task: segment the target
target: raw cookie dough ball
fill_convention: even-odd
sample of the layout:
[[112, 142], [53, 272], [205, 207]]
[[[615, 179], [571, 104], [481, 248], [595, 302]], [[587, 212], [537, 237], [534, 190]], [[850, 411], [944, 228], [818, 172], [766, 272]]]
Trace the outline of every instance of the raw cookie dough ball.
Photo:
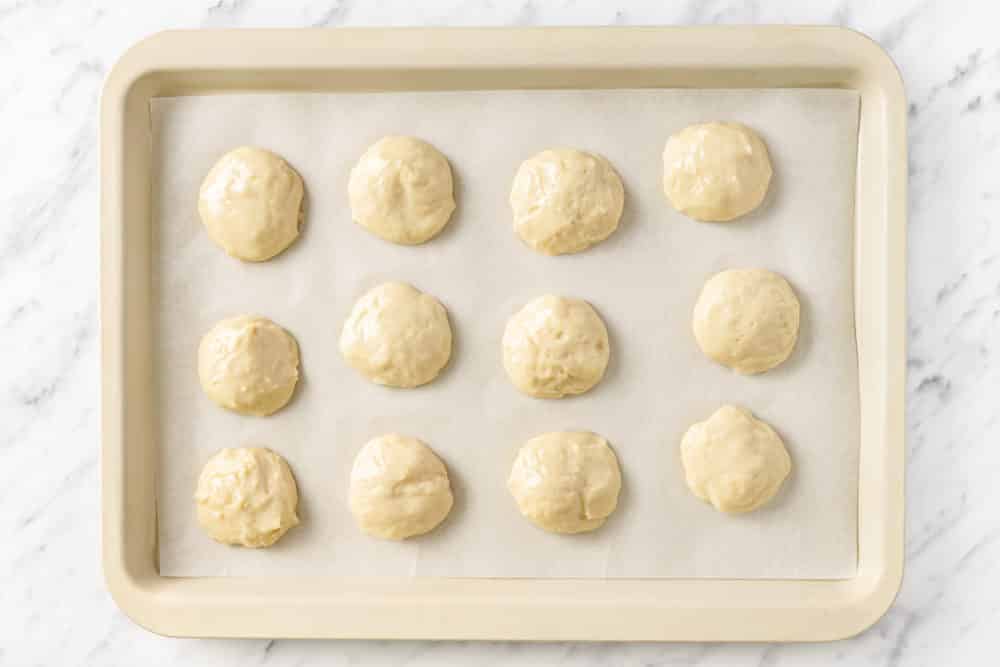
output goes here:
[[602, 525], [615, 508], [621, 486], [621, 476], [617, 458], [605, 439], [591, 432], [554, 432], [540, 435], [528, 441], [519, 451], [508, 479], [508, 488], [518, 505], [521, 514], [538, 527], [555, 533], [576, 533], [594, 530]]
[[434, 237], [444, 228], [455, 208], [452, 175], [448, 160], [433, 146], [416, 138], [401, 136], [388, 136], [378, 141], [366, 151], [351, 172], [348, 189], [353, 218], [355, 222], [374, 234], [388, 241], [407, 245], [420, 244]]
[[295, 481], [285, 460], [273, 451], [263, 448], [235, 448], [219, 450], [207, 463], [201, 473], [195, 495], [198, 522], [211, 538], [224, 544], [237, 544], [249, 547], [266, 547], [273, 544], [300, 521], [296, 514], [298, 495]]
[[299, 375], [299, 353], [296, 341], [285, 329], [263, 317], [244, 315], [220, 321], [202, 338], [198, 353], [198, 373], [204, 392], [218, 405], [241, 414], [263, 416], [270, 415], [285, 406], [293, 394]]
[[694, 309], [693, 330], [697, 343], [707, 357], [742, 374], [757, 374], [773, 368], [787, 359], [796, 344], [800, 317], [800, 304], [788, 282], [779, 274], [763, 269], [725, 270], [706, 281]]
[[607, 329], [602, 319], [586, 301], [546, 294], [528, 303], [507, 322], [502, 341], [504, 367], [511, 382], [523, 393], [540, 398], [559, 398], [588, 391], [602, 379], [609, 360], [610, 348]]
[[692, 125], [671, 136], [666, 143], [663, 155], [664, 175], [663, 185], [666, 196], [675, 209], [700, 221], [729, 221], [748, 213], [758, 207], [766, 195], [772, 174], [772, 169], [767, 149], [763, 141], [752, 129], [737, 123], [712, 122]]
[[608, 160], [601, 156], [573, 149], [563, 148], [542, 151], [523, 163], [515, 176], [510, 197], [515, 232], [525, 243], [538, 252], [548, 255], [557, 255], [579, 252], [609, 237], [618, 226], [624, 206], [624, 190], [621, 180]]
[[781, 439], [767, 423], [757, 419], [747, 410], [730, 405], [725, 405], [712, 414], [708, 420], [692, 425], [683, 437], [681, 444], [681, 457], [688, 486], [695, 496], [711, 503], [717, 510], [728, 513], [742, 513], [754, 510], [768, 502], [778, 491], [791, 469], [790, 457]]
[[210, 237], [230, 255], [246, 261], [264, 261], [282, 252], [297, 238], [302, 221], [303, 183], [299, 174], [281, 157], [267, 150], [253, 147], [240, 147], [226, 154], [213, 166], [201, 186], [198, 206], [200, 215]]
[[446, 310], [433, 296], [424, 293], [407, 284], [390, 282], [372, 289], [359, 299], [344, 325], [340, 340], [340, 350], [348, 364], [375, 383], [395, 387], [410, 388], [425, 384], [436, 378], [451, 357], [452, 334]]
[[444, 520], [453, 505], [453, 498], [446, 466], [430, 448], [418, 439], [398, 434], [388, 434], [371, 439], [355, 457], [350, 480], [349, 501], [351, 510], [361, 530], [370, 535], [384, 539], [399, 540], [429, 532]]

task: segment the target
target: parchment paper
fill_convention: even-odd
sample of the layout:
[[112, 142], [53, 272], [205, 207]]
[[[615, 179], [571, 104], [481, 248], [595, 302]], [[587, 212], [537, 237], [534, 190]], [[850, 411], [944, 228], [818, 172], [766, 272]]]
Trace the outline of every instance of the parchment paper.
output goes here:
[[[160, 464], [158, 496], [160, 569], [163, 575], [400, 575], [473, 577], [662, 577], [839, 578], [855, 575], [857, 546], [858, 389], [853, 310], [853, 208], [859, 101], [854, 92], [830, 90], [616, 90], [266, 95], [226, 95], [156, 100], [153, 107], [156, 273]], [[609, 240], [581, 254], [554, 258], [533, 253], [513, 235], [507, 197], [519, 162], [543, 148], [564, 145], [598, 152], [609, 158], [625, 181], [626, 205], [621, 227]], [[303, 235], [290, 250], [269, 263], [247, 264], [229, 258], [208, 239], [195, 205], [201, 180], [221, 153], [242, 144], [262, 145], [283, 154], [305, 179], [309, 207]], [[576, 537], [545, 534], [520, 517], [504, 483], [518, 446], [539, 432], [583, 428], [607, 436], [620, 458], [625, 482], [618, 510], [601, 530]], [[406, 281], [438, 297], [448, 309], [456, 337], [453, 358], [442, 378], [416, 391], [373, 386], [345, 365], [336, 347], [341, 325], [358, 295], [389, 279]], [[436, 145], [452, 162], [459, 208], [443, 235], [421, 247], [401, 247], [382, 241], [351, 222], [346, 191], [349, 170], [369, 144], [389, 133], [418, 135]], [[779, 271], [791, 281], [802, 303], [802, 329], [793, 358], [762, 377], [741, 377], [703, 358], [690, 331], [691, 310], [704, 280], [720, 269], [757, 266]], [[749, 218], [729, 224], [695, 223], [672, 210], [661, 193], [661, 150], [668, 135], [692, 122], [733, 119], [756, 127], [769, 146], [776, 174], [766, 203]], [[546, 292], [585, 298], [603, 315], [612, 337], [612, 358], [605, 381], [585, 396], [556, 401], [519, 395], [502, 371], [500, 340], [505, 321], [525, 302]], [[724, 516], [690, 494], [683, 480], [677, 445], [684, 430], [727, 401], [744, 405], [777, 428], [792, 453], [794, 472], [773, 504], [748, 516]], [[429, 443], [448, 464], [457, 499], [451, 516], [435, 533], [400, 544], [362, 536], [348, 511], [345, 493], [353, 455], [368, 438], [391, 430], [413, 435]], [[201, 466], [217, 448], [265, 445], [287, 457], [300, 487], [302, 523], [271, 549], [253, 550], [217, 545], [195, 523], [192, 496]], [[264, 314], [290, 330], [300, 343], [304, 376], [292, 404], [269, 419], [239, 416], [218, 408], [202, 394], [195, 370], [200, 336], [221, 318], [244, 313]]]

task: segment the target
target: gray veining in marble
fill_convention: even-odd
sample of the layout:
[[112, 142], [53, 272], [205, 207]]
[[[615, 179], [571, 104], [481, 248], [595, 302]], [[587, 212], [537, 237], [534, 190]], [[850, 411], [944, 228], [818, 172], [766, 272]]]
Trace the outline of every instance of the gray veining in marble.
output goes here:
[[[416, 2], [201, 0], [138, 3], [121, 0], [6, 0], [0, 3], [0, 339], [4, 360], [0, 393], [0, 665], [262, 664], [267, 665], [536, 665], [569, 664], [608, 665], [995, 665], [994, 633], [1000, 625], [1000, 463], [998, 436], [1000, 285], [1000, 49], [995, 35], [1000, 6], [989, 1], [907, 0], [868, 2], [693, 0], [671, 3], [612, 0], [525, 2], [439, 0]], [[119, 612], [104, 589], [99, 566], [98, 530], [97, 113], [101, 80], [121, 52], [144, 35], [167, 28], [275, 26], [412, 25], [667, 24], [677, 23], [824, 23], [851, 26], [872, 36], [887, 48], [903, 72], [909, 98], [910, 146], [907, 571], [897, 603], [875, 627], [853, 640], [822, 645], [660, 645], [178, 640], [160, 638], [136, 627]]]

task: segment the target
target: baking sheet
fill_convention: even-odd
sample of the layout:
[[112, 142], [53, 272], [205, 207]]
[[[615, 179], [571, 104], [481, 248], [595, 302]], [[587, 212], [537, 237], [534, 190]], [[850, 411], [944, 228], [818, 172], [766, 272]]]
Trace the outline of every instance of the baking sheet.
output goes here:
[[[232, 95], [162, 99], [153, 101], [155, 297], [159, 303], [156, 335], [160, 432], [158, 504], [160, 573], [166, 576], [397, 575], [469, 577], [635, 577], [844, 578], [856, 574], [858, 396], [853, 311], [853, 209], [859, 97], [850, 90], [723, 91], [655, 90]], [[517, 165], [536, 151], [561, 144], [599, 152], [610, 159], [626, 183], [626, 208], [621, 227], [610, 239], [583, 254], [554, 258], [533, 254], [512, 234], [507, 194]], [[269, 147], [286, 157], [305, 178], [309, 213], [302, 237], [288, 252], [265, 264], [244, 264], [228, 257], [206, 237], [195, 203], [200, 181], [219, 155], [242, 143]], [[622, 464], [624, 483], [619, 509], [599, 532], [575, 536], [548, 535], [521, 519], [504, 483], [519, 444], [542, 431], [586, 428], [608, 437]], [[761, 377], [740, 377], [704, 359], [690, 334], [690, 312], [703, 281], [719, 269], [754, 266], [770, 267], [788, 277], [802, 301], [802, 327], [796, 351], [785, 365]], [[340, 326], [358, 295], [389, 279], [407, 281], [439, 298], [449, 310], [456, 341], [451, 364], [436, 382], [416, 390], [395, 390], [369, 384], [344, 364], [336, 347]], [[400, 247], [381, 241], [351, 222], [346, 191], [348, 171], [369, 144], [389, 133], [418, 135], [436, 145], [452, 162], [459, 209], [443, 235], [421, 247]], [[668, 135], [687, 124], [712, 119], [740, 120], [756, 128], [768, 143], [775, 169], [770, 195], [760, 211], [734, 224], [699, 224], [671, 210], [660, 190], [662, 144]], [[547, 402], [520, 395], [504, 377], [499, 339], [507, 318], [528, 300], [545, 292], [587, 298], [604, 317], [612, 338], [612, 359], [605, 381], [585, 396]], [[449, 465], [457, 502], [450, 518], [431, 535], [402, 543], [382, 542], [360, 535], [346, 506], [346, 487], [353, 454], [368, 438], [390, 430], [411, 434], [428, 442]], [[794, 472], [775, 502], [750, 516], [725, 517], [691, 495], [684, 484], [677, 448], [682, 432], [726, 401], [743, 404], [780, 431], [793, 457]], [[244, 445], [270, 446], [288, 459], [300, 487], [302, 524], [269, 550], [247, 550], [217, 545], [202, 534], [195, 521], [191, 496], [202, 464], [217, 448]], [[199, 337], [217, 320], [240, 313], [265, 314], [294, 333], [302, 349], [303, 379], [290, 406], [270, 418], [242, 417], [219, 409], [201, 393], [195, 369]]]

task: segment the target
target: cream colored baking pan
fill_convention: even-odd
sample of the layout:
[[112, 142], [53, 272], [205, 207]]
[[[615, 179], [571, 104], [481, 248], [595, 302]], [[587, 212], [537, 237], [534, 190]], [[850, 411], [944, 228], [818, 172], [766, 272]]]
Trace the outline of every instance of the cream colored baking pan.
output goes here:
[[[696, 28], [306, 30], [174, 32], [157, 35], [130, 49], [109, 75], [102, 101], [102, 275], [103, 407], [102, 460], [103, 565], [109, 589], [120, 607], [138, 624], [161, 634], [184, 636], [568, 640], [736, 640], [801, 641], [843, 638], [869, 627], [888, 609], [899, 587], [903, 568], [904, 358], [906, 150], [905, 101], [900, 76], [886, 54], [867, 37], [843, 29], [813, 27], [710, 27]], [[154, 390], [154, 318], [150, 100], [155, 97], [251, 92], [648, 88], [847, 88], [861, 94], [855, 217], [855, 307], [860, 387], [858, 567], [854, 578], [829, 580], [623, 579], [527, 579], [408, 577], [164, 577], [159, 574], [157, 536], [157, 397]]]

